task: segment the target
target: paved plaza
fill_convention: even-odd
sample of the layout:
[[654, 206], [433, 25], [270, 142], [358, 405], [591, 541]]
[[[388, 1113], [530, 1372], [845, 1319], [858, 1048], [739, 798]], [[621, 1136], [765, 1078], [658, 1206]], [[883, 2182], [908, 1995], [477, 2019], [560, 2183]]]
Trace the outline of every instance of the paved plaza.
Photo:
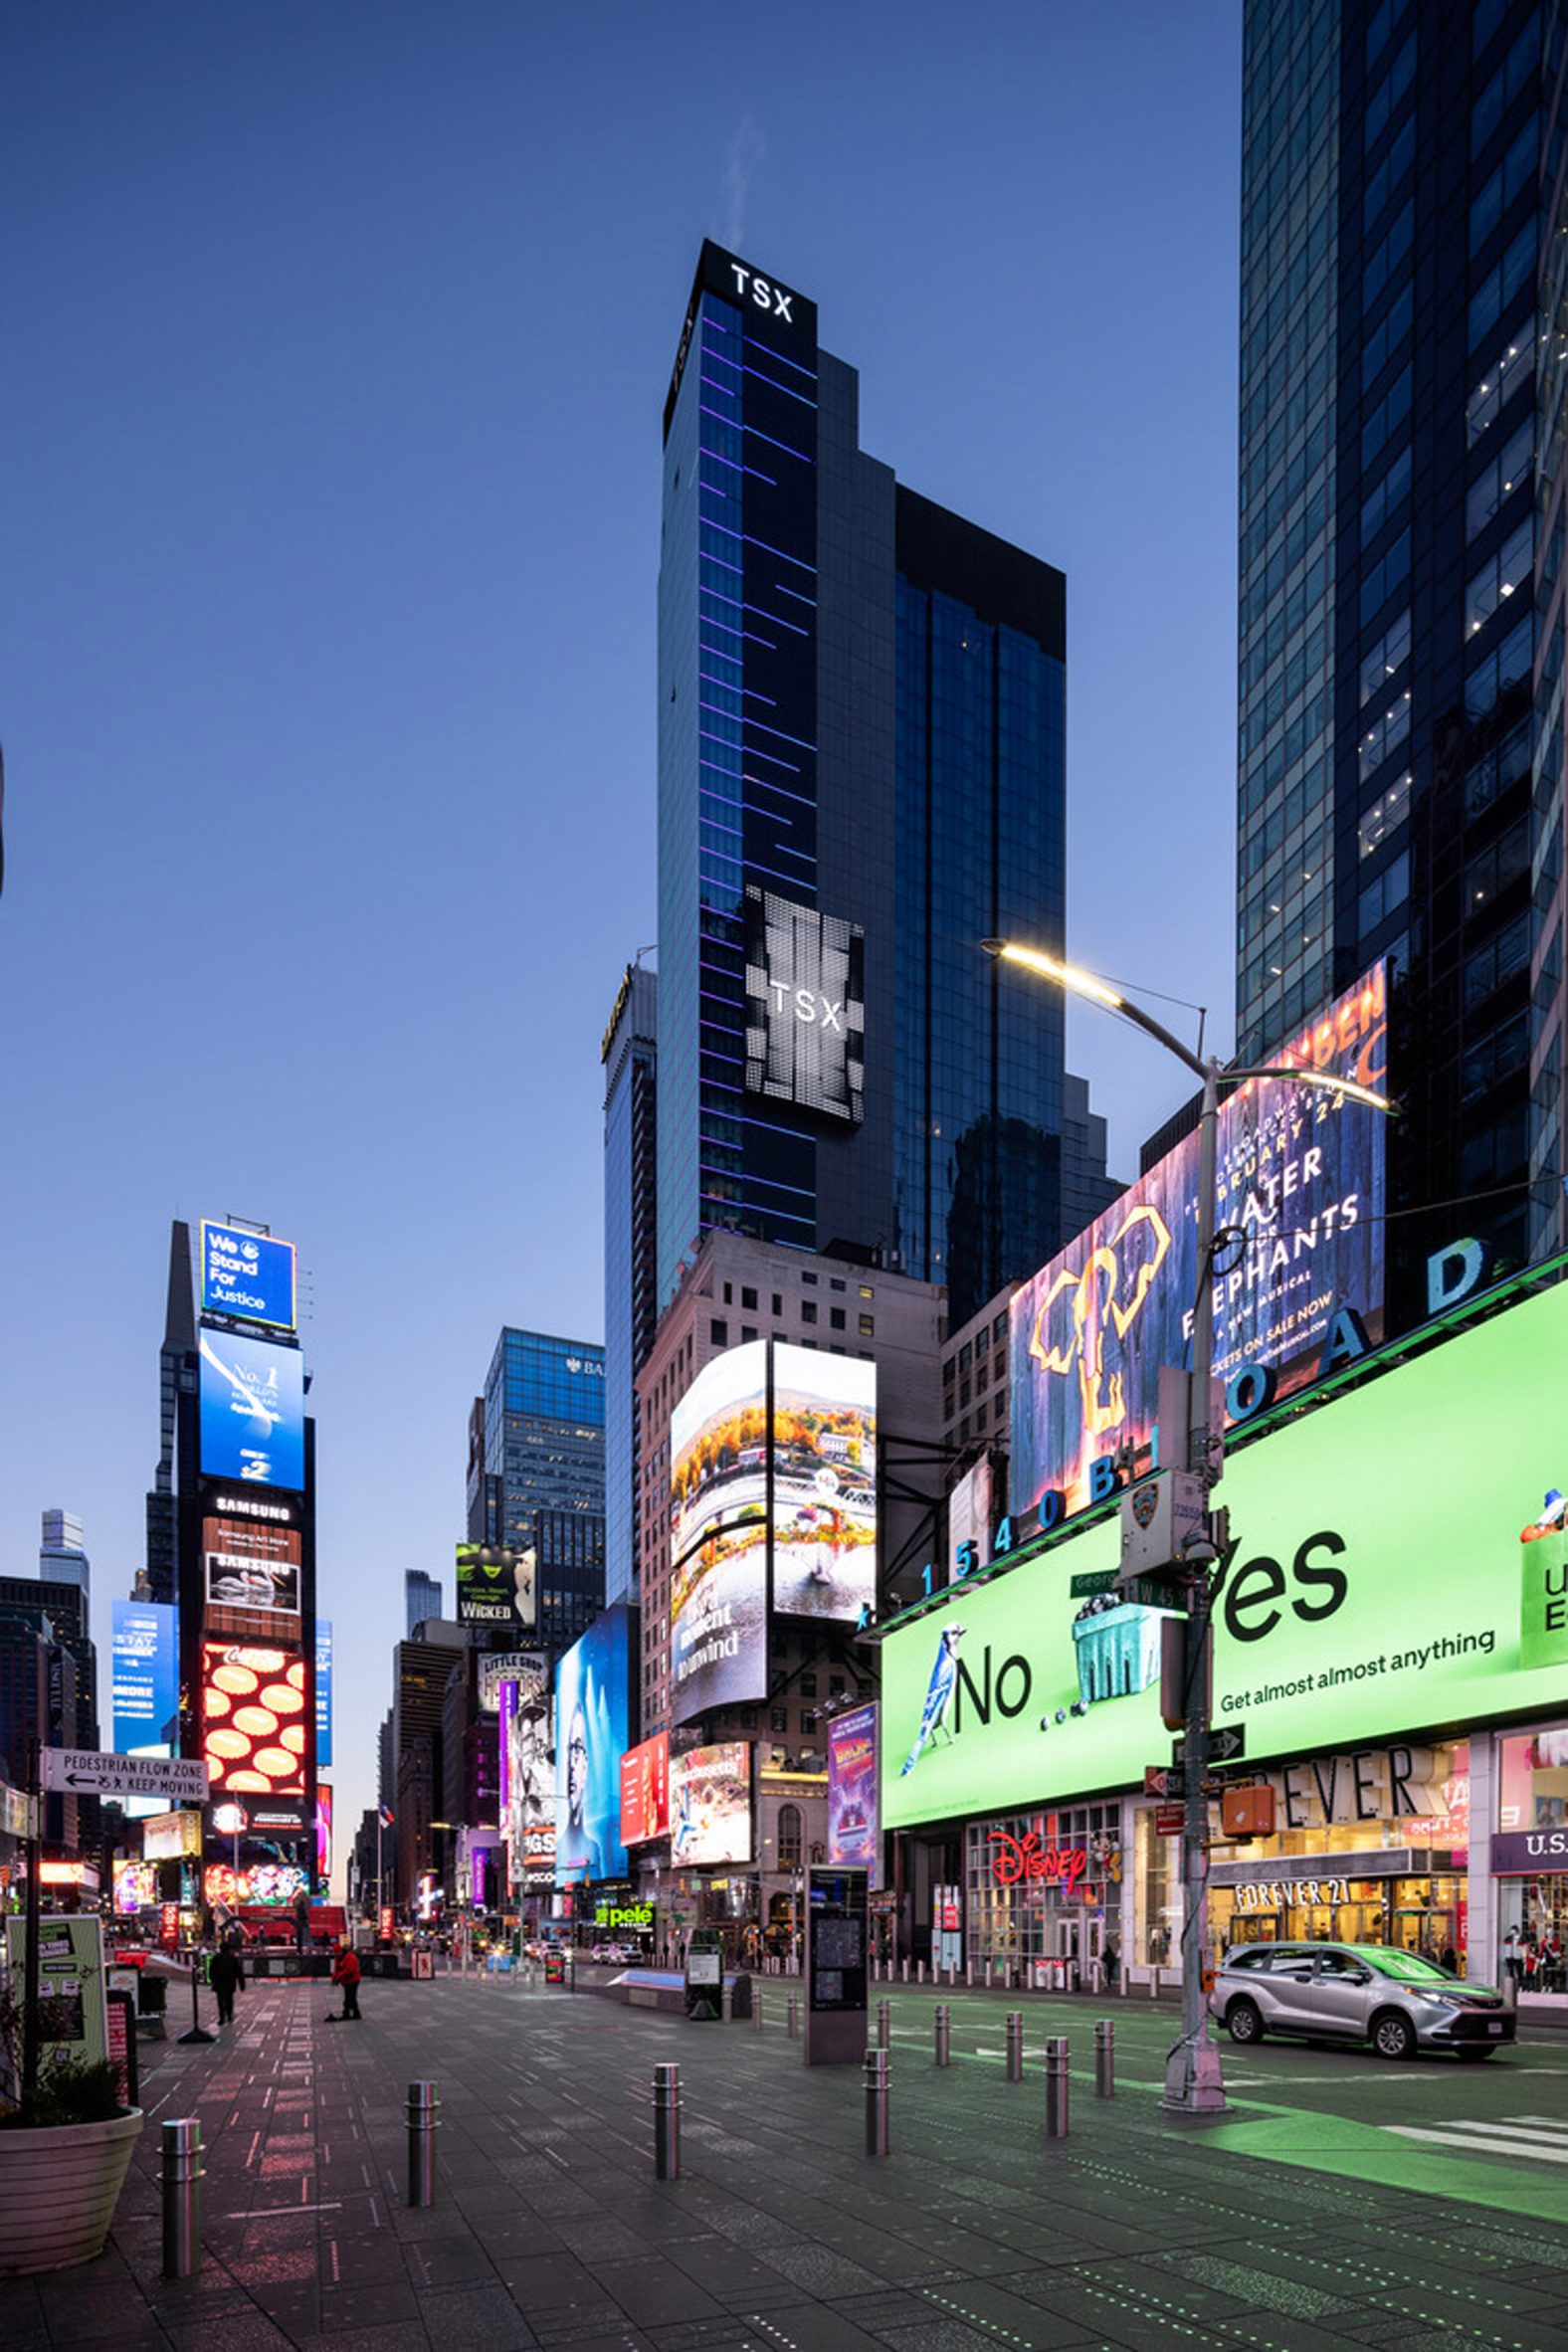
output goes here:
[[[325, 1985], [258, 1984], [241, 1995], [238, 2030], [211, 2047], [146, 2049], [141, 2096], [149, 2118], [109, 2252], [85, 2270], [0, 2286], [0, 2345], [8, 2352], [82, 2345], [259, 2352], [331, 2344], [340, 2352], [575, 2347], [580, 2352], [1045, 2352], [1048, 2347], [1177, 2348], [1391, 2346], [1409, 2352], [1568, 2352], [1568, 2043], [1541, 2033], [1480, 2067], [1441, 2058], [1393, 2068], [1360, 2053], [1265, 2046], [1226, 2063], [1235, 2119], [1184, 2128], [1155, 2110], [1173, 2010], [1036, 1999], [1027, 2006], [1027, 2079], [1006, 2080], [1002, 1996], [953, 1995], [952, 2066], [932, 2064], [932, 1992], [893, 1994], [891, 2155], [867, 2158], [860, 2068], [805, 2070], [785, 2027], [788, 1984], [765, 1983], [762, 2026], [704, 2024], [505, 1979], [366, 1984], [363, 2025], [328, 2025]], [[157, 2124], [195, 2112], [207, 2147], [201, 2274], [185, 2283], [161, 2280]], [[434, 2076], [442, 2099], [437, 2200], [428, 2212], [406, 2208], [405, 2085]], [[652, 2166], [652, 2070], [677, 2059], [685, 2091], [682, 2178], [661, 2185]], [[1043, 2040], [1068, 2034], [1074, 2060], [1070, 2137], [1044, 2140]], [[1093, 2097], [1092, 2023], [1108, 2013], [1117, 2026], [1117, 2096]]]

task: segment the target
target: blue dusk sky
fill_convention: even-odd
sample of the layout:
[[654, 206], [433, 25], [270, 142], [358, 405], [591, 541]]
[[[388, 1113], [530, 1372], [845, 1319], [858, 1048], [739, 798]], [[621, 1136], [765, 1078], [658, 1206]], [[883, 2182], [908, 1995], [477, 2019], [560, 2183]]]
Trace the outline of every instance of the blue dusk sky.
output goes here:
[[[662, 407], [700, 240], [709, 234], [819, 302], [822, 343], [861, 369], [863, 443], [913, 488], [1063, 567], [1069, 593], [1069, 948], [1100, 971], [1209, 1003], [1219, 1045], [1232, 1039], [1240, 7], [1232, 0], [1001, 0], [960, 12], [919, 0], [745, 9], [716, 0], [165, 5], [15, 0], [0, 31], [5, 564], [0, 731], [7, 765], [4, 1465], [0, 1565], [27, 1571], [48, 1505], [86, 1519], [99, 1641], [138, 1564], [155, 1452], [168, 1220], [240, 1214], [297, 1241], [319, 1456], [320, 1610], [336, 1622], [338, 1823], [374, 1801], [374, 1745], [409, 1567], [453, 1577], [470, 1408], [503, 1321], [590, 1340], [602, 1334], [599, 1040], [624, 962], [655, 937], [655, 620]], [[1073, 1015], [1069, 1055], [1110, 1119], [1115, 1173], [1186, 1089], [1156, 1048], [1086, 1008]]]

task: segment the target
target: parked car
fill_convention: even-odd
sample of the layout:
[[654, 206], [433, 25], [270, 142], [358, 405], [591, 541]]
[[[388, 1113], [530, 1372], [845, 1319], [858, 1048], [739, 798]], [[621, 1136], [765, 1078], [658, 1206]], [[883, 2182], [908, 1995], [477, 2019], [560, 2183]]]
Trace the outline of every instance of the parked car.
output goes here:
[[1303, 1943], [1248, 1943], [1225, 1952], [1210, 1998], [1210, 2008], [1237, 2045], [1253, 2045], [1267, 2034], [1369, 2044], [1383, 2058], [1404, 2059], [1421, 2050], [1457, 2050], [1463, 2058], [1481, 2059], [1516, 2038], [1516, 2017], [1497, 1989], [1462, 1979], [1416, 1953], [1388, 1946]]
[[617, 1966], [629, 1966], [637, 1963], [641, 1955], [635, 1945], [615, 1940], [597, 1942], [591, 1949], [590, 1957], [594, 1962]]

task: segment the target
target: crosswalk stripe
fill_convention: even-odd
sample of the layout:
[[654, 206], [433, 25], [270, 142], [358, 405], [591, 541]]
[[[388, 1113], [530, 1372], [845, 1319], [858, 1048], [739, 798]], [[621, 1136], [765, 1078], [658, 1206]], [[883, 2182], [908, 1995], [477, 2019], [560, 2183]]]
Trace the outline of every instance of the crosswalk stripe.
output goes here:
[[1568, 2143], [1556, 2146], [1544, 2145], [1522, 2133], [1511, 2137], [1482, 2136], [1480, 2127], [1445, 2130], [1405, 2126], [1382, 2126], [1384, 2130], [1397, 2135], [1445, 2147], [1452, 2152], [1472, 2149], [1568, 2165]]
[[1451, 2119], [1442, 2128], [1463, 2133], [1508, 2133], [1534, 2142], [1544, 2136], [1568, 2146], [1568, 2124], [1552, 2118], [1504, 2118], [1485, 2122], [1473, 2119]]

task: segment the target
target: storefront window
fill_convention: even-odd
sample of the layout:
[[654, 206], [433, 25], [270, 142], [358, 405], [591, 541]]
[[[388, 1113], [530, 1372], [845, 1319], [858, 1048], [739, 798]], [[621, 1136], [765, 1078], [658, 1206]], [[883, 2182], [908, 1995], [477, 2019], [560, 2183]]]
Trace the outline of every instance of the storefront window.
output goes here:
[[1568, 1997], [1568, 1723], [1499, 1740], [1499, 1821], [1493, 1840], [1493, 1868], [1497, 1875], [1498, 1973], [1513, 1980], [1522, 1995]]
[[1181, 1912], [1179, 1877], [1180, 1840], [1155, 1835], [1153, 1812], [1140, 1811], [1136, 1825], [1134, 1886], [1134, 1964], [1154, 1968], [1179, 1967]]
[[1041, 1962], [1061, 1962], [1078, 1982], [1088, 1983], [1091, 1969], [1106, 1963], [1115, 1966], [1121, 1871], [1118, 1805], [1113, 1803], [1047, 1811], [970, 1825], [966, 1835], [966, 1894], [970, 1948], [975, 1959], [1032, 1971]]

